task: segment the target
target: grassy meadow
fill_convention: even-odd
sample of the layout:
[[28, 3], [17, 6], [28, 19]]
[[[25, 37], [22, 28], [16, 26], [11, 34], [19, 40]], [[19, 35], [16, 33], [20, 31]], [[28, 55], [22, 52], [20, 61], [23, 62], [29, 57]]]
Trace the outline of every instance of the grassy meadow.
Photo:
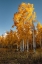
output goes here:
[[17, 51], [19, 52], [15, 51], [14, 50], [14, 49], [1, 48], [0, 49], [0, 64], [42, 64], [42, 50], [41, 49], [37, 49], [35, 53], [32, 51], [26, 52], [28, 51], [21, 52]]

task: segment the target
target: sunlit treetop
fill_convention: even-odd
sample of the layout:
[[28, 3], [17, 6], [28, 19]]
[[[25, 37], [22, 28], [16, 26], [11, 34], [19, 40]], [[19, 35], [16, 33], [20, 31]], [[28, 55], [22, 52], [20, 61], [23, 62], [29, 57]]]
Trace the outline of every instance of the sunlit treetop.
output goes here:
[[18, 24], [22, 25], [26, 23], [29, 24], [27, 23], [32, 23], [32, 21], [34, 21], [36, 17], [36, 12], [35, 14], [33, 4], [27, 3], [21, 3], [18, 8], [18, 13], [17, 11], [14, 15], [13, 21], [14, 19], [14, 25], [17, 26]]
[[42, 28], [42, 26], [40, 22], [37, 24], [37, 28], [38, 30]]
[[[18, 9], [19, 12], [24, 13], [24, 12], [31, 13], [31, 10], [33, 13], [34, 7], [33, 9], [33, 4], [27, 3], [29, 4], [24, 3], [20, 4], [20, 5]], [[28, 9], [29, 9], [29, 10], [28, 11]]]

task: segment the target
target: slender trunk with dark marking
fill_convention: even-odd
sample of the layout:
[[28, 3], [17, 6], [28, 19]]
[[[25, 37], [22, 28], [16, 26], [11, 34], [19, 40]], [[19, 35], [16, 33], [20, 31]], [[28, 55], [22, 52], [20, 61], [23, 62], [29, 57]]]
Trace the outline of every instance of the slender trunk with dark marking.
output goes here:
[[33, 47], [34, 53], [36, 48], [35, 38], [34, 29], [35, 31], [34, 23], [33, 26]]

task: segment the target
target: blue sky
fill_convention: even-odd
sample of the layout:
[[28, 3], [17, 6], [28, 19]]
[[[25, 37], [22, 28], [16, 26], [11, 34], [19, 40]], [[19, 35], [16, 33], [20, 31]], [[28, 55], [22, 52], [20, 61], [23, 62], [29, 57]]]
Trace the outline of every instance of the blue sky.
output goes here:
[[13, 17], [14, 13], [16, 13], [18, 9], [18, 7], [22, 2], [34, 4], [35, 11], [37, 16], [37, 20], [41, 22], [39, 23], [42, 23], [42, 0], [0, 0], [0, 35], [4, 34], [6, 31], [10, 31], [10, 29], [15, 30], [15, 28], [11, 28], [13, 24]]

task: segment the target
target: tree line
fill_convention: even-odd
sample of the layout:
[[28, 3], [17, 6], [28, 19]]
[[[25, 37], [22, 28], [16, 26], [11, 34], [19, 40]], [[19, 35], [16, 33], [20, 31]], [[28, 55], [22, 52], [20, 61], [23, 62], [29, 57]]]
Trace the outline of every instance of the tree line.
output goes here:
[[[15, 31], [11, 30], [9, 31], [11, 32], [6, 32], [6, 36], [2, 36], [4, 35], [0, 36], [0, 47], [5, 47], [12, 48], [16, 47], [18, 51], [19, 50], [22, 51], [27, 50], [28, 53], [29, 49], [33, 49], [35, 53], [36, 48], [40, 48], [38, 47], [42, 48], [42, 24], [39, 24], [41, 23], [37, 21], [36, 17], [36, 13], [35, 13], [33, 4], [27, 3], [21, 3], [18, 8], [18, 12], [15, 13], [13, 19], [14, 23], [12, 27], [16, 26], [16, 30]], [[37, 25], [34, 24], [37, 22]]]

